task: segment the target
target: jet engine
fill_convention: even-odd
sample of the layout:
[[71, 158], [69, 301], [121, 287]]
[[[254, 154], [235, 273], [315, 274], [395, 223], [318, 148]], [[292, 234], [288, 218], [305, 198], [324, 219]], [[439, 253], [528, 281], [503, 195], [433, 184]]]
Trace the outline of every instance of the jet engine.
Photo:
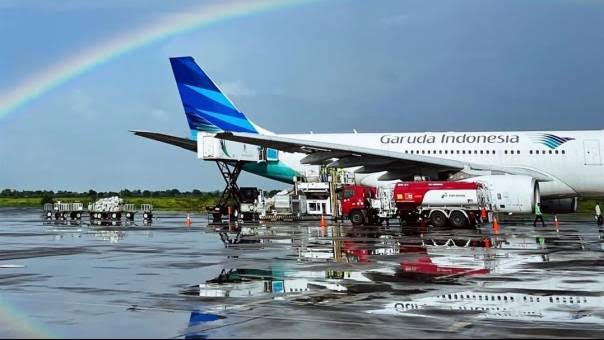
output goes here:
[[541, 208], [542, 212], [547, 213], [556, 214], [573, 213], [577, 211], [578, 204], [578, 200], [578, 197], [568, 198], [553, 199], [541, 200]]
[[512, 213], [530, 213], [534, 211], [535, 204], [540, 201], [539, 184], [533, 177], [522, 175], [489, 175], [473, 177], [463, 180], [465, 181], [481, 183], [487, 190], [489, 196], [493, 211], [497, 212]]

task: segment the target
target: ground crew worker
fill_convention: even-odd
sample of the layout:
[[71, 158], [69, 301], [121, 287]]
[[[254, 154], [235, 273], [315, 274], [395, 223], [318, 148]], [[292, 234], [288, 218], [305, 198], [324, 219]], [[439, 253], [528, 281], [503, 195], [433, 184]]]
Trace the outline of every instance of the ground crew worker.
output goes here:
[[540, 208], [540, 203], [537, 203], [535, 207], [535, 219], [533, 224], [535, 228], [536, 226], [537, 220], [540, 220], [542, 224], [543, 227], [545, 227], [544, 219], [543, 218]]
[[480, 212], [480, 219], [481, 223], [489, 222], [488, 221], [488, 217], [486, 208], [483, 206]]
[[597, 225], [600, 226], [603, 224], [604, 224], [604, 218], [603, 218], [599, 204], [599, 202], [596, 202], [595, 211], [596, 215]]

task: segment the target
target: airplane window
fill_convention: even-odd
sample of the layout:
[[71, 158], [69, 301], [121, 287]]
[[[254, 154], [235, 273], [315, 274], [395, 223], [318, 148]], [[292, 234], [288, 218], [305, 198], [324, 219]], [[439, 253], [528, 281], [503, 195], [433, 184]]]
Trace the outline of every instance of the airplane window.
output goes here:
[[558, 154], [560, 152], [557, 150], [555, 150], [555, 154]]
[[496, 153], [494, 149], [492, 152], [492, 154], [495, 154]]
[[463, 149], [462, 154], [465, 154], [465, 150], [464, 151]]
[[474, 154], [477, 154], [479, 152], [476, 150], [474, 150]]
[[445, 150], [445, 154], [448, 154], [448, 150]]
[[549, 150], [549, 154], [552, 154], [552, 150]]
[[438, 153], [441, 154], [442, 154], [442, 150], [439, 150]]
[[529, 154], [533, 154], [533, 151], [531, 150], [530, 149]]
[[456, 150], [456, 153], [459, 154], [460, 152], [460, 150]]
[[509, 152], [506, 150], [503, 152], [506, 154]]
[[561, 154], [565, 154], [565, 150], [560, 151], [563, 153]]
[[483, 150], [480, 150], [480, 154], [483, 154]]
[[517, 149], [516, 154], [520, 154], [520, 150], [518, 150]]
[[414, 153], [412, 149], [410, 152], [412, 155]]
[[490, 153], [489, 150], [486, 150], [486, 154], [489, 154]]
[[409, 151], [405, 150], [405, 154], [409, 153], [407, 152]]
[[425, 150], [422, 150], [421, 153], [424, 154], [425, 154]]
[[419, 154], [421, 152], [418, 150], [416, 150], [416, 154]]
[[512, 150], [510, 150], [510, 154], [514, 154], [514, 151]]

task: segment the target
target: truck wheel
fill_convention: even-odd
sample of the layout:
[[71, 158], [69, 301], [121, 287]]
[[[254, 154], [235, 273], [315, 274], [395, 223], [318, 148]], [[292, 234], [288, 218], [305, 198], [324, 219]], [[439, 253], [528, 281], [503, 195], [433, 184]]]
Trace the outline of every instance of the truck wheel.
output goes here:
[[462, 212], [458, 211], [455, 211], [451, 213], [449, 220], [452, 226], [456, 228], [462, 228], [466, 227], [467, 223], [467, 220], [465, 216]]
[[445, 214], [443, 212], [439, 211], [435, 211], [430, 215], [431, 223], [436, 227], [443, 227], [445, 226], [447, 222], [447, 218]]
[[351, 221], [353, 225], [358, 226], [363, 225], [365, 220], [364, 215], [360, 210], [354, 210], [356, 211], [352, 211], [349, 215], [349, 218]]

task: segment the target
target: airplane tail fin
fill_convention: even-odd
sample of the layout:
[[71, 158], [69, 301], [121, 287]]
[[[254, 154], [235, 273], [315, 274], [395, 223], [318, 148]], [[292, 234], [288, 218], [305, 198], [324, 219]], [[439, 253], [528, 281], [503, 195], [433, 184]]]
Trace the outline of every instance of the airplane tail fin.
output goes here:
[[235, 106], [221, 91], [216, 85], [197, 64], [191, 56], [181, 57], [170, 58], [170, 61], [186, 116], [194, 139], [196, 136], [196, 131], [215, 132], [240, 132], [259, 133], [260, 128], [253, 123], [240, 111]]

